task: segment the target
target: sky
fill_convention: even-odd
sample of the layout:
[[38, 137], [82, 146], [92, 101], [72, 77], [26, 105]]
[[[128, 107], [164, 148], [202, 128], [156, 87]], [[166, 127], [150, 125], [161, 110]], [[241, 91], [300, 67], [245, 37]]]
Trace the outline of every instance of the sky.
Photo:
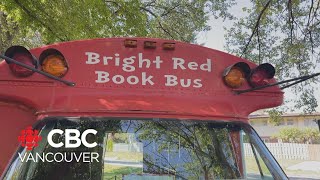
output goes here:
[[[233, 22], [229, 20], [224, 21], [221, 19], [215, 19], [211, 16], [208, 24], [211, 28], [211, 30], [207, 32], [201, 32], [198, 36], [198, 43], [204, 44], [204, 46], [210, 48], [218, 50], [225, 52], [227, 52], [224, 48], [226, 41], [224, 37], [226, 33], [223, 27], [229, 28], [233, 26]], [[250, 1], [248, 0], [239, 0], [236, 5], [231, 8], [231, 11], [233, 11], [235, 16], [239, 18], [244, 16], [246, 15], [242, 10], [243, 7], [250, 7]], [[320, 93], [317, 93], [318, 92], [320, 91], [320, 85], [317, 85], [316, 95], [316, 97], [319, 107], [315, 110], [320, 113]], [[293, 94], [289, 89], [285, 91], [285, 98], [289, 99], [293, 99], [297, 97]], [[303, 112], [302, 111], [301, 109], [294, 109], [294, 112], [299, 113]], [[289, 107], [291, 107], [295, 104], [291, 103], [285, 104]]]

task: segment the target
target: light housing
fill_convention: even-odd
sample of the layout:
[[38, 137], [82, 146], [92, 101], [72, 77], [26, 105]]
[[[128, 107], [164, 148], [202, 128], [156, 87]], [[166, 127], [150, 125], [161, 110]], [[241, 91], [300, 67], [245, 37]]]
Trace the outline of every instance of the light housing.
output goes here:
[[[25, 47], [21, 46], [12, 46], [6, 50], [5, 55], [6, 56], [22, 63], [35, 68], [37, 69], [38, 65], [38, 63], [36, 59]], [[12, 63], [6, 60], [7, 64], [8, 64], [11, 71], [16, 77], [28, 77], [30, 76], [35, 72], [31, 70], [21, 66], [14, 63]]]
[[130, 39], [126, 39], [124, 42], [124, 46], [126, 47], [135, 48], [137, 47], [137, 40]]
[[152, 41], [145, 41], [144, 44], [144, 48], [147, 49], [156, 49], [156, 42]]
[[167, 42], [163, 43], [162, 46], [163, 50], [175, 50], [175, 43]]
[[233, 88], [237, 88], [241, 87], [250, 73], [250, 68], [248, 64], [243, 62], [239, 62], [226, 68], [223, 73], [223, 79], [225, 84], [229, 87]]
[[39, 58], [39, 62], [43, 71], [57, 77], [61, 77], [65, 76], [68, 71], [69, 67], [67, 62], [62, 53], [59, 51], [55, 49], [46, 49], [48, 50], [43, 51], [40, 56]]
[[275, 69], [272, 65], [268, 63], [265, 63], [260, 65], [254, 69], [252, 71], [248, 79], [249, 84], [253, 87], [257, 87], [267, 85], [271, 82], [268, 82], [274, 77], [275, 73]]

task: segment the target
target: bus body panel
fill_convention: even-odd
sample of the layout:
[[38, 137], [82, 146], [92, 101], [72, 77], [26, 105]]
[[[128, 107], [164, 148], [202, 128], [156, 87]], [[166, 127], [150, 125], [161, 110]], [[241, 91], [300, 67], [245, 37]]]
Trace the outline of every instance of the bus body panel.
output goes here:
[[33, 111], [30, 109], [24, 106], [15, 104], [15, 103], [4, 102], [0, 102], [0, 104], [1, 124], [0, 137], [2, 138], [1, 142], [0, 165], [0, 174], [4, 170], [6, 165], [9, 161], [13, 153], [17, 148], [19, 144], [18, 139], [21, 130], [25, 128], [26, 126], [30, 126], [36, 122], [36, 116], [35, 116]]
[[[0, 173], [8, 161], [16, 146], [20, 130], [47, 116], [69, 116], [149, 117], [156, 117], [184, 119], [242, 121], [247, 122], [248, 115], [252, 112], [257, 110], [281, 105], [283, 101], [283, 93], [277, 86], [239, 95], [235, 94], [233, 90], [225, 85], [222, 79], [222, 74], [227, 67], [238, 62], [246, 62], [252, 69], [258, 66], [247, 60], [225, 53], [196, 45], [161, 39], [134, 38], [137, 42], [137, 48], [129, 48], [124, 46], [124, 41], [128, 38], [110, 38], [60, 43], [29, 50], [37, 59], [44, 50], [52, 48], [59, 50], [68, 62], [69, 68], [68, 73], [62, 78], [76, 83], [74, 87], [69, 86], [36, 73], [26, 78], [18, 78], [13, 75], [5, 61], [0, 62], [0, 103], [10, 100], [14, 106], [2, 105], [0, 109], [0, 113], [6, 122], [0, 127], [0, 133], [5, 139], [5, 149], [1, 148]], [[144, 49], [144, 41], [152, 41], [157, 43], [156, 49]], [[161, 45], [166, 42], [175, 43], [175, 50], [164, 50]], [[247, 89], [251, 88], [246, 81], [240, 89]], [[16, 107], [24, 105], [29, 110], [22, 110]], [[99, 79], [99, 75], [102, 71], [104, 77]], [[277, 82], [273, 78], [271, 82]]]
[[[51, 80], [39, 74], [34, 73], [30, 78], [17, 78], [10, 73], [8, 67], [4, 61], [0, 65], [0, 86], [5, 87], [6, 91], [0, 91], [0, 96], [7, 96], [14, 97], [18, 101], [28, 102], [39, 112], [91, 112], [124, 111], [166, 112], [172, 114], [189, 114], [195, 116], [222, 116], [246, 119], [249, 114], [257, 109], [273, 107], [282, 104], [283, 94], [278, 87], [272, 87], [262, 90], [239, 95], [235, 95], [234, 91], [225, 85], [222, 79], [223, 71], [229, 66], [239, 62], [245, 62], [253, 68], [257, 66], [249, 61], [218, 51], [194, 45], [179, 42], [175, 42], [175, 50], [170, 51], [161, 49], [161, 45], [167, 40], [137, 38], [137, 48], [130, 48], [124, 47], [124, 38], [111, 38], [61, 43], [30, 50], [36, 57], [40, 56], [41, 52], [47, 49], [54, 48], [60, 51], [69, 63], [69, 72], [62, 78], [76, 83], [75, 87], [71, 87], [59, 82]], [[145, 40], [157, 42], [157, 49], [144, 49], [143, 44]], [[97, 82], [99, 72], [108, 72], [109, 82]], [[130, 58], [135, 61], [132, 65], [135, 70], [125, 69], [131, 64], [125, 64], [126, 58]], [[239, 89], [246, 89], [250, 88], [247, 82]], [[163, 63], [153, 63], [158, 57]], [[107, 78], [103, 76], [103, 81]], [[113, 78], [117, 82], [112, 82]], [[147, 62], [149, 60], [149, 67]]]

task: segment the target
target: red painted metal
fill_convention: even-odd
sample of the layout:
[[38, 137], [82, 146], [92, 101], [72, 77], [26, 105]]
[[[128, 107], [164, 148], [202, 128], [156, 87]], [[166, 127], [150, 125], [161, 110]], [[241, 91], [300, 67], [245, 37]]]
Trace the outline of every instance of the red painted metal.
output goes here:
[[[161, 117], [188, 119], [204, 119], [246, 121], [249, 114], [255, 110], [277, 106], [283, 103], [283, 92], [277, 87], [270, 87], [263, 90], [237, 95], [223, 83], [222, 75], [225, 68], [237, 62], [246, 62], [252, 69], [256, 67], [254, 63], [226, 53], [191, 44], [167, 40], [144, 38], [130, 38], [138, 41], [136, 47], [124, 47], [125, 38], [111, 38], [103, 39], [88, 40], [60, 43], [34, 49], [30, 52], [38, 58], [42, 51], [51, 48], [59, 50], [65, 57], [69, 65], [69, 72], [62, 78], [74, 82], [77, 86], [71, 87], [59, 82], [55, 81], [36, 73], [27, 78], [18, 78], [13, 75], [5, 61], [0, 62], [0, 99], [13, 102], [17, 105], [22, 105], [34, 110], [34, 118], [28, 120], [29, 125], [33, 124], [36, 120], [46, 116], [88, 116]], [[116, 84], [112, 82], [102, 83], [96, 83], [97, 77], [96, 71], [104, 71], [109, 73], [111, 77], [115, 75], [130, 76], [136, 76], [140, 79], [137, 85], [130, 85], [126, 81], [122, 84]], [[165, 75], [174, 75], [180, 80], [190, 79], [191, 87], [183, 87], [179, 84], [175, 86], [165, 86], [166, 80]], [[135, 72], [125, 72], [122, 65], [124, 58], [129, 58], [135, 55]], [[16, 117], [1, 113], [2, 117], [2, 124], [7, 124], [10, 128], [12, 122], [18, 122], [23, 116]], [[88, 52], [100, 54], [100, 64], [86, 64], [88, 57]], [[184, 70], [180, 68], [174, 69], [172, 57], [185, 59]], [[151, 60], [150, 68], [146, 68], [146, 62], [141, 69], [138, 63], [140, 53], [142, 53], [142, 58]], [[147, 82], [145, 86], [141, 84], [142, 73], [147, 77], [152, 76], [153, 86]], [[16, 144], [17, 132], [7, 132], [9, 140]], [[144, 48], [144, 41], [151, 41], [156, 43], [156, 48]], [[202, 64], [208, 64], [209, 59], [211, 63], [211, 72], [199, 69]], [[163, 43], [174, 43], [174, 50], [167, 50], [162, 48]], [[160, 56], [161, 63], [159, 69], [154, 62], [157, 56]], [[239, 89], [246, 89], [250, 88], [247, 82]], [[115, 62], [116, 57], [120, 58], [119, 67]], [[198, 88], [199, 82], [201, 80], [202, 87]], [[203, 65], [203, 69], [208, 69], [208, 66]], [[1, 126], [1, 131], [8, 126]], [[104, 66], [104, 60], [109, 64]], [[273, 78], [270, 82], [276, 82]], [[199, 68], [196, 69], [196, 62]], [[131, 82], [136, 79], [131, 78]]]
[[17, 104], [12, 102], [8, 102], [0, 101], [0, 112], [1, 118], [0, 123], [1, 121], [0, 132], [0, 137], [2, 138], [1, 142], [0, 155], [0, 174], [4, 169], [6, 165], [10, 159], [15, 150], [18, 146], [19, 145], [18, 140], [18, 134], [19, 136], [21, 130], [28, 126], [34, 123], [32, 123], [35, 119], [34, 111], [33, 110]]

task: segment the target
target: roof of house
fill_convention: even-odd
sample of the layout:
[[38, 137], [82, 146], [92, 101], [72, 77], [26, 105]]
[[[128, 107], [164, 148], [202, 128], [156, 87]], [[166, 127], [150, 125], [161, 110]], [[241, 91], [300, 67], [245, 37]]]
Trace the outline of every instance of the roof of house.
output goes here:
[[[309, 114], [295, 113], [286, 113], [281, 116], [283, 117], [290, 117], [305, 116], [320, 116], [320, 112], [317, 112]], [[249, 119], [258, 118], [268, 118], [269, 116], [269, 114], [250, 114], [249, 117]]]

